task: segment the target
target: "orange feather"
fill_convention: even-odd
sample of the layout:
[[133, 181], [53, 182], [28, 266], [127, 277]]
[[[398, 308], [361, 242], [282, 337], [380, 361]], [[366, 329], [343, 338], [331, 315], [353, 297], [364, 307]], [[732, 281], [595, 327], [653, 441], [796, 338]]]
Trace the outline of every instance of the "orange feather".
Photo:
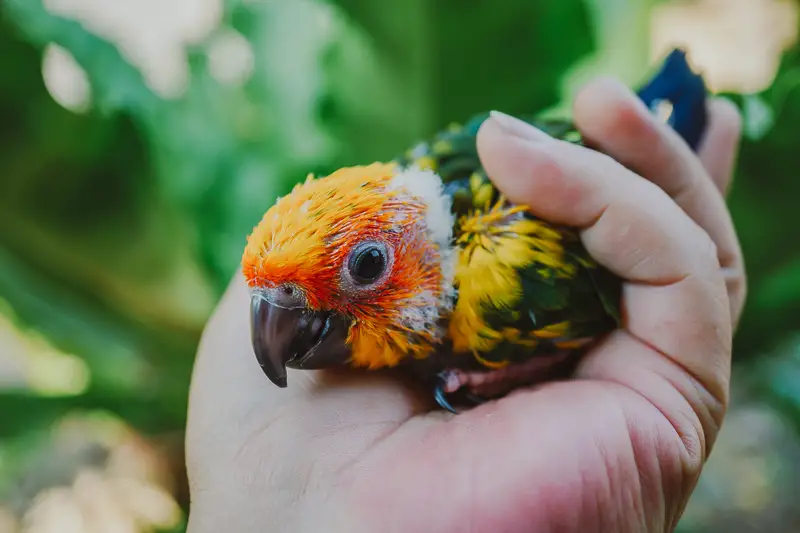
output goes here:
[[[337, 311], [354, 320], [347, 339], [352, 347], [352, 365], [375, 368], [394, 366], [407, 355], [422, 356], [431, 348], [437, 328], [433, 325], [418, 331], [403, 326], [402, 313], [412, 308], [415, 299], [432, 298], [438, 301], [442, 294], [442, 272], [435, 266], [440, 252], [425, 234], [425, 216], [427, 207], [421, 199], [411, 197], [391, 184], [397, 168], [395, 164], [376, 163], [368, 166], [344, 168], [324, 178], [307, 180], [269, 209], [249, 237], [242, 260], [243, 273], [250, 288], [263, 288], [291, 284], [303, 293], [310, 309]], [[365, 239], [380, 239], [393, 250], [394, 262], [387, 280], [376, 287], [353, 291], [343, 282], [342, 271], [352, 248]]]

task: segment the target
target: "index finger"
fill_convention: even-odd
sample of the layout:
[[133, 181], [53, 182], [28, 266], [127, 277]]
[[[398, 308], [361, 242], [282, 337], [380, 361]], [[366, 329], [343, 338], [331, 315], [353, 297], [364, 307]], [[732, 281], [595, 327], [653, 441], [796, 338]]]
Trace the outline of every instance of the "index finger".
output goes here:
[[[715, 435], [727, 402], [732, 329], [726, 288], [720, 269], [716, 248], [711, 239], [661, 188], [635, 174], [604, 154], [550, 138], [520, 122], [501, 117], [488, 120], [479, 133], [479, 152], [485, 168], [495, 183], [512, 201], [529, 206], [533, 213], [549, 221], [581, 228], [583, 242], [596, 260], [627, 281], [622, 295], [624, 326], [629, 335], [624, 344], [636, 343], [637, 356], [626, 360], [627, 369], [612, 378], [624, 382], [657, 405], [672, 422], [683, 418], [676, 413], [674, 399], [658, 397], [660, 389], [645, 385], [640, 372], [646, 366], [670, 386], [666, 390], [679, 392], [699, 421], [698, 434], [705, 454], [705, 434]], [[682, 436], [692, 434], [692, 428], [683, 427], [679, 432]]]
[[697, 157], [672, 128], [657, 120], [634, 94], [622, 84], [611, 79], [590, 84], [580, 93], [575, 102], [575, 122], [584, 135], [591, 139], [592, 145], [661, 188], [696, 222], [707, 232], [716, 245], [721, 265], [728, 273], [732, 317], [736, 323], [742, 308], [746, 289], [742, 256], [734, 225], [721, 192], [730, 182], [739, 133], [738, 113], [732, 104], [713, 98], [708, 101], [709, 125]]

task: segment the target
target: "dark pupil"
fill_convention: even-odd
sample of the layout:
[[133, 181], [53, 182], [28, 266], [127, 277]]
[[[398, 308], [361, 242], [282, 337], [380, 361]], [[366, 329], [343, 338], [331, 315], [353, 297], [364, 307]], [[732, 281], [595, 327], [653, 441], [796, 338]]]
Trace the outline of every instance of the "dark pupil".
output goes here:
[[380, 250], [373, 247], [358, 254], [355, 259], [351, 273], [356, 281], [360, 283], [368, 283], [373, 282], [379, 278], [383, 272], [384, 268], [384, 257]]

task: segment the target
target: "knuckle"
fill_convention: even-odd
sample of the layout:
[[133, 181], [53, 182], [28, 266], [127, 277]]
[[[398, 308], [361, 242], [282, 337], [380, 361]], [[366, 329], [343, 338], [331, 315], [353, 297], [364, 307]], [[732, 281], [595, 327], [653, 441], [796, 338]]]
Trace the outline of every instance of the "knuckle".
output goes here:
[[553, 153], [542, 151], [538, 151], [529, 154], [530, 162], [528, 166], [530, 176], [540, 187], [553, 188], [559, 186], [563, 181], [566, 176], [564, 165], [560, 162], [558, 157]]
[[552, 156], [548, 156], [540, 159], [531, 169], [531, 180], [534, 190], [532, 194], [549, 202], [548, 211], [552, 210], [554, 214], [561, 212], [569, 212], [573, 210], [574, 206], [580, 204], [588, 193], [581, 185], [580, 180], [576, 179], [558, 159]]
[[599, 82], [597, 90], [587, 94], [582, 102], [576, 105], [576, 112], [581, 111], [581, 122], [591, 137], [602, 146], [615, 147], [617, 151], [622, 150], [631, 158], [636, 157], [632, 151], [646, 146], [648, 152], [664, 145], [664, 136], [659, 125], [643, 105], [628, 89], [616, 87], [617, 82]]
[[617, 103], [617, 108], [609, 125], [609, 133], [629, 142], [634, 142], [639, 146], [647, 145], [654, 146], [661, 142], [661, 137], [653, 122], [642, 111], [634, 102], [626, 101], [621, 101]]

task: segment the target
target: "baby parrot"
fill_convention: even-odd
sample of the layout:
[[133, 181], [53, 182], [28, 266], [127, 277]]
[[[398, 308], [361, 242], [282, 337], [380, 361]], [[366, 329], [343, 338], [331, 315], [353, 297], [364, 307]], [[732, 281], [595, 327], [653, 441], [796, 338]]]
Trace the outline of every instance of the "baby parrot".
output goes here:
[[[276, 202], [250, 234], [242, 259], [243, 274], [251, 291], [252, 342], [256, 358], [267, 377], [280, 388], [287, 385], [286, 368], [317, 369], [345, 366], [369, 369], [405, 368], [428, 382], [439, 405], [454, 412], [451, 401], [457, 393], [461, 400], [477, 403], [502, 395], [573, 359], [588, 345], [619, 326], [621, 280], [595, 262], [582, 245], [575, 229], [553, 225], [532, 215], [524, 205], [512, 205], [495, 188], [482, 167], [476, 149], [476, 132], [488, 115], [480, 115], [461, 126], [454, 126], [390, 162], [343, 168], [324, 178], [310, 177]], [[660, 71], [638, 94], [653, 111], [663, 101], [673, 104], [669, 124], [695, 149], [706, 127], [706, 87], [701, 76], [693, 73], [682, 50], [670, 53]], [[522, 117], [554, 137], [581, 144], [581, 136], [570, 122]]]

